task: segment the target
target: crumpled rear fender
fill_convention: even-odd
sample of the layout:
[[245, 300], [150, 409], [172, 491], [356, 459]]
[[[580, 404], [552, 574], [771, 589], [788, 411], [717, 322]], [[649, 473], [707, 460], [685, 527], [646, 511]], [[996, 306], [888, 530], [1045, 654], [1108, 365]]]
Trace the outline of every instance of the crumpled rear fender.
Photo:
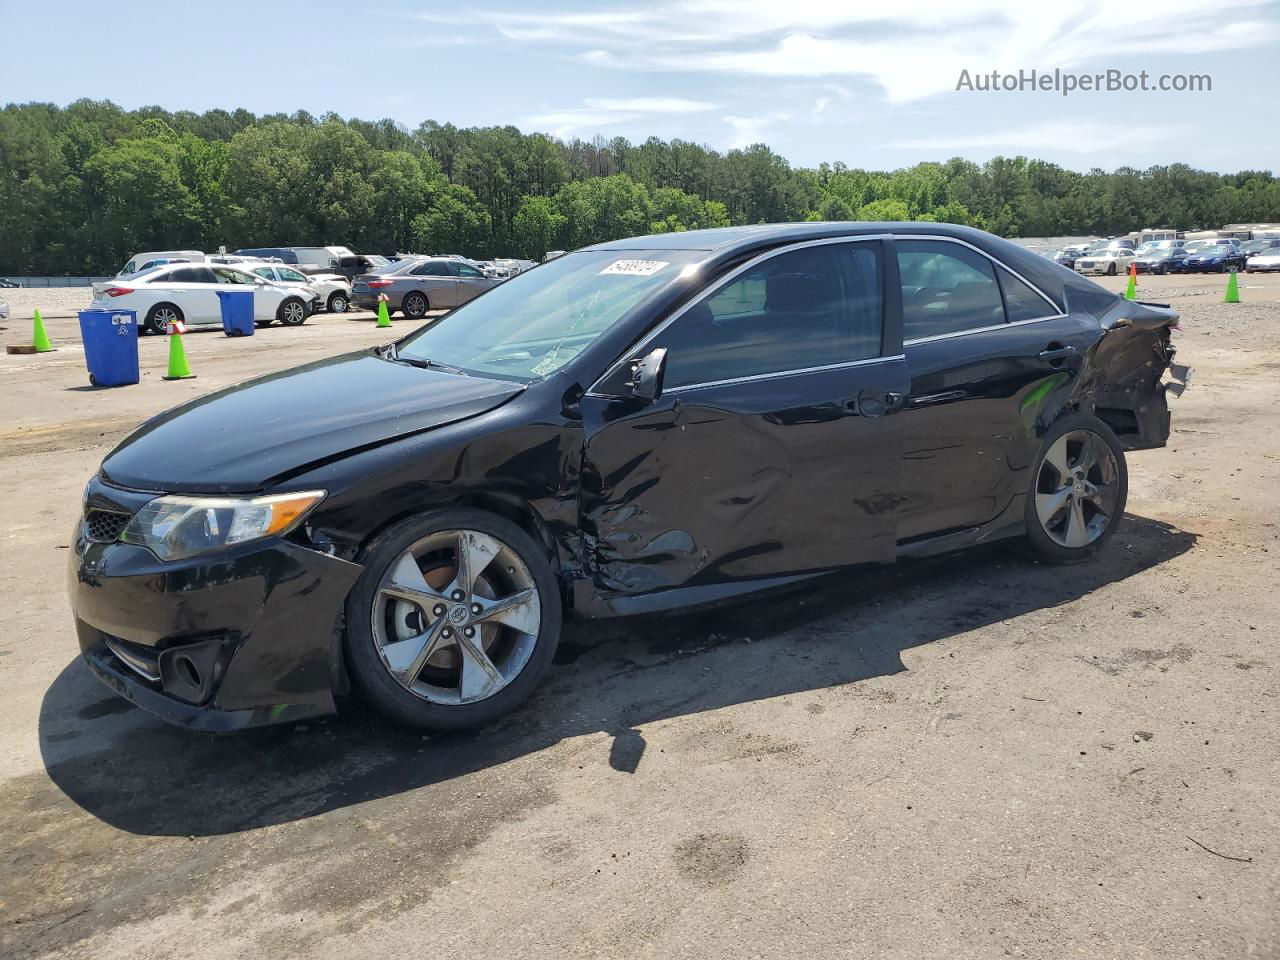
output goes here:
[[1189, 370], [1173, 363], [1175, 351], [1169, 335], [1178, 322], [1179, 313], [1164, 305], [1122, 300], [1099, 318], [1105, 332], [1086, 351], [1080, 376], [1076, 379], [1071, 399], [1072, 407], [1092, 412], [1110, 426], [1126, 449], [1137, 450], [1164, 446], [1170, 434], [1170, 414], [1167, 401], [1168, 383], [1165, 375], [1171, 371], [1181, 384], [1176, 386], [1175, 395], [1185, 386]]

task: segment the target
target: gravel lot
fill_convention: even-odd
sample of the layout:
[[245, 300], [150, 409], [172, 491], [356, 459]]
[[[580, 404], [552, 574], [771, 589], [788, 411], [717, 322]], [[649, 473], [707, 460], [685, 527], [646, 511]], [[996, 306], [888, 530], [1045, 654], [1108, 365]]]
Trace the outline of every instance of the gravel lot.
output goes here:
[[62, 583], [82, 485], [111, 444], [149, 412], [246, 376], [385, 340], [365, 316], [325, 317], [239, 341], [201, 332], [187, 338], [196, 381], [163, 382], [164, 340], [142, 339], [143, 384], [122, 390], [89, 390], [72, 319], [50, 321], [57, 353], [0, 357], [0, 610], [0, 957], [369, 957], [546, 957], [1191, 958], [1280, 957], [1280, 543], [1276, 492], [1280, 477], [1280, 278], [1248, 278], [1244, 305], [1221, 305], [1223, 278], [1153, 278], [1141, 294], [1184, 311], [1178, 358], [1198, 368], [1191, 390], [1174, 402], [1174, 433], [1168, 448], [1132, 455], [1129, 515], [1109, 551], [1094, 564], [1043, 568], [999, 546], [868, 574], [837, 575], [806, 589], [704, 614], [572, 626], [548, 682], [525, 710], [473, 736], [426, 738], [388, 726], [356, 707], [333, 721], [218, 738], [173, 730], [106, 693], [79, 665]]

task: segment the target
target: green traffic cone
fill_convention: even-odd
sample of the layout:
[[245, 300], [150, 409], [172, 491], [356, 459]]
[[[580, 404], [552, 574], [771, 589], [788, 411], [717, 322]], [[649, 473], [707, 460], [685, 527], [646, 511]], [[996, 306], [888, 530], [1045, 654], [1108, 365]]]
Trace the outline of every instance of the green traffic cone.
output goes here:
[[1235, 269], [1231, 269], [1230, 275], [1224, 300], [1223, 303], [1241, 303], [1238, 288], [1237, 273]]
[[392, 326], [385, 300], [380, 300], [378, 306], [378, 317], [376, 326], [379, 328], [389, 328]]
[[176, 380], [194, 378], [189, 366], [181, 336], [176, 330], [171, 330], [168, 337], [170, 345], [167, 374], [162, 378], [166, 380]]
[[33, 331], [33, 341], [36, 353], [51, 352], [56, 348], [53, 348], [44, 326], [40, 311], [37, 308], [34, 312]]
[[1124, 298], [1131, 301], [1136, 299], [1136, 266], [1131, 264], [1129, 274], [1127, 289]]

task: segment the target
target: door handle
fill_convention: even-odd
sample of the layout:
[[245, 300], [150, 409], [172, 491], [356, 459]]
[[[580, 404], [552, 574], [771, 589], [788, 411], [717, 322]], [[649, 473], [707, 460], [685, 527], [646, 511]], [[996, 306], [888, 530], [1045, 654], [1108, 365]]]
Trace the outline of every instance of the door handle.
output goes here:
[[1067, 358], [1076, 356], [1078, 352], [1074, 346], [1066, 345], [1052, 345], [1038, 353], [1037, 357], [1040, 361], [1052, 364], [1059, 364]]

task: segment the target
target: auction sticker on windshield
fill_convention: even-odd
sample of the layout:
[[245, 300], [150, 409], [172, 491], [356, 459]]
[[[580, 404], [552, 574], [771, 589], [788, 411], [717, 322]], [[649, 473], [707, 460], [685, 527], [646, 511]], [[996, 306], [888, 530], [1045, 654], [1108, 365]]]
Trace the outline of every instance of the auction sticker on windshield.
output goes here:
[[600, 271], [601, 275], [651, 276], [669, 264], [667, 261], [624, 259], [615, 261]]

